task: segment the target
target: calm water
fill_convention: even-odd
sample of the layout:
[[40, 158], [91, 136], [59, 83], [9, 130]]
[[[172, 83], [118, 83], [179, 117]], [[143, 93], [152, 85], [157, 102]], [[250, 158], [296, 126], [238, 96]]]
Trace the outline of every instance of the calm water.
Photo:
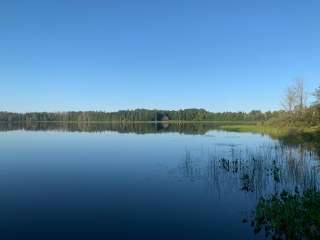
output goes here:
[[289, 145], [258, 134], [227, 132], [214, 130], [214, 126], [199, 124], [189, 124], [178, 126], [142, 124], [128, 126], [107, 124], [103, 125], [83, 125], [39, 124], [35, 126], [1, 126], [0, 138], [0, 239], [244, 239], [264, 239], [264, 233], [255, 235], [249, 223], [243, 222], [251, 213], [260, 197], [268, 195], [284, 190], [304, 189], [311, 185], [319, 185], [319, 179], [317, 155], [301, 145]]

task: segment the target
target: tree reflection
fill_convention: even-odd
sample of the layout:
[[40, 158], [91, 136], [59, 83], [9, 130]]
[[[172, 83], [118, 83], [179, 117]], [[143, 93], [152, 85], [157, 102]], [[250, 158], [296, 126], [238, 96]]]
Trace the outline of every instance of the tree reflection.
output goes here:
[[[120, 133], [133, 133], [137, 134], [160, 133], [173, 132], [183, 134], [204, 135], [211, 130], [219, 130], [220, 126], [227, 123], [221, 122], [177, 122], [173, 123], [165, 122], [94, 122], [53, 122], [30, 122], [0, 122], [0, 131], [26, 130], [27, 131], [56, 131], [79, 132], [103, 132], [112, 131]], [[320, 157], [320, 139], [319, 134], [299, 134], [293, 135], [289, 132], [288, 135], [280, 137], [270, 136], [278, 140], [284, 145], [294, 147], [301, 146], [310, 150], [318, 156]], [[239, 125], [239, 121], [234, 123], [228, 122], [228, 125]]]
[[98, 123], [90, 122], [19, 122], [15, 123], [9, 122], [2, 122], [0, 125], [0, 131], [26, 130], [29, 131], [56, 131], [79, 132], [99, 132], [114, 131], [120, 133], [131, 133], [142, 134], [151, 133], [174, 132], [186, 134], [206, 134], [210, 130], [217, 128], [217, 124], [213, 123], [174, 123], [170, 124], [166, 122], [102, 122]]

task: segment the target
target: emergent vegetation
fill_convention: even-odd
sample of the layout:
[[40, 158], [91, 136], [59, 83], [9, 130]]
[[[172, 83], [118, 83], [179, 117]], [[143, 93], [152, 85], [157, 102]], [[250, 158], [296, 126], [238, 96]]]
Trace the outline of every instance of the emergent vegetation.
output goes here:
[[313, 188], [304, 191], [301, 195], [297, 190], [295, 193], [291, 193], [284, 191], [279, 195], [275, 195], [266, 199], [262, 198], [259, 202], [253, 214], [252, 225], [257, 233], [264, 229], [266, 236], [271, 239], [320, 239], [320, 192]]

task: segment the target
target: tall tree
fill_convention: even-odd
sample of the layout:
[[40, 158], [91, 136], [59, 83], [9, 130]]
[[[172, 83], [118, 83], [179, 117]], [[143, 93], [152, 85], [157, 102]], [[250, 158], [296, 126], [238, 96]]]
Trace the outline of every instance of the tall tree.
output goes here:
[[306, 108], [307, 102], [307, 94], [305, 90], [305, 82], [303, 78], [297, 78], [295, 84], [294, 88], [296, 97], [297, 105], [297, 110], [301, 111]]
[[306, 108], [307, 104], [307, 94], [305, 90], [305, 86], [304, 79], [300, 78], [297, 78], [295, 82], [290, 86], [287, 88], [286, 92], [282, 101], [282, 105], [287, 112], [291, 112], [300, 113]]
[[314, 94], [313, 94], [316, 99], [314, 103], [316, 105], [320, 105], [320, 87], [319, 87], [315, 90]]
[[286, 90], [286, 91], [281, 103], [285, 111], [292, 113], [294, 110], [297, 103], [297, 99], [296, 92], [294, 88], [295, 87], [289, 86]]

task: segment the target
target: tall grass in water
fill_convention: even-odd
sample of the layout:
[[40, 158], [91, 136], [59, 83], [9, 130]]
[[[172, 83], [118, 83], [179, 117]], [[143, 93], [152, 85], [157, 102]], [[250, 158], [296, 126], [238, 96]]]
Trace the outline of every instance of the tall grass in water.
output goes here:
[[239, 191], [255, 193], [257, 198], [268, 196], [270, 194], [275, 194], [285, 190], [293, 193], [297, 187], [301, 192], [310, 187], [320, 187], [318, 162], [315, 160], [318, 156], [302, 147], [293, 148], [280, 144], [273, 145], [266, 145], [260, 146], [254, 150], [237, 146], [230, 146], [229, 152], [210, 153], [197, 157], [195, 152], [187, 150], [184, 158], [179, 167], [180, 176], [192, 180], [204, 181], [211, 190], [216, 191], [220, 191], [224, 189], [228, 189], [228, 191]]

